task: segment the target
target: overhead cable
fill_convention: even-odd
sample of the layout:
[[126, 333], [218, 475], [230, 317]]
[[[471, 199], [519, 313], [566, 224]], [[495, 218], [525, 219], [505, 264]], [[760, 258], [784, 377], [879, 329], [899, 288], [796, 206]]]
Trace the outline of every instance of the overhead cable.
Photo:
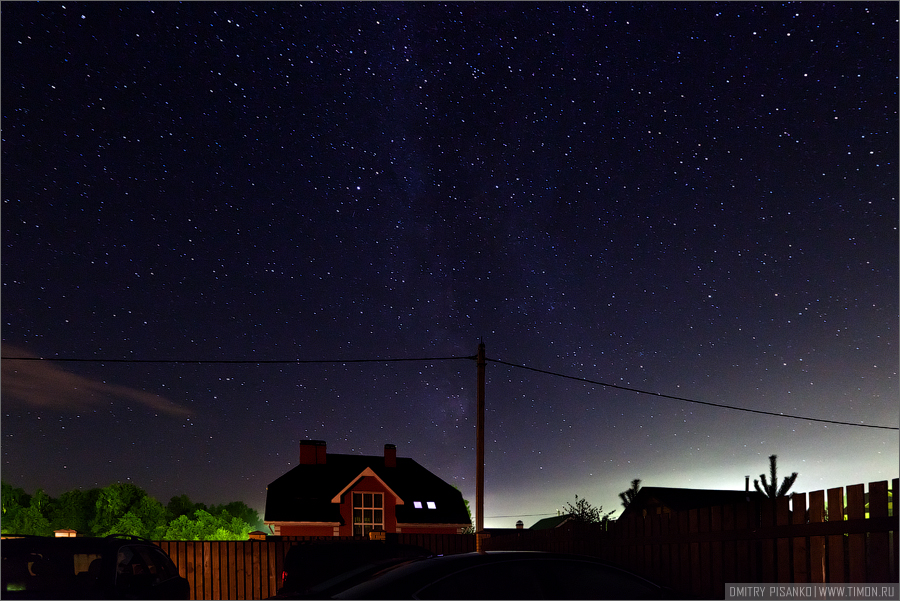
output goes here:
[[831, 424], [893, 430], [900, 430], [900, 428], [888, 426], [838, 421], [773, 412], [759, 410], [697, 400], [613, 384], [602, 382], [580, 377], [567, 375], [494, 359], [486, 358], [487, 361], [546, 374], [554, 376], [597, 385], [674, 400], [734, 410], [786, 418], [820, 422]]

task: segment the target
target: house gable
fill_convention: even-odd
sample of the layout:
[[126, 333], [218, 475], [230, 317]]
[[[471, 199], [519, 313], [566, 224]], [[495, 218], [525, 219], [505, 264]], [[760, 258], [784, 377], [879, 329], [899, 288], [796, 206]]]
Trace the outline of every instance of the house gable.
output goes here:
[[383, 504], [383, 515], [370, 515], [363, 511], [363, 518], [382, 518], [385, 532], [456, 532], [471, 525], [465, 503], [459, 491], [410, 458], [397, 458], [394, 445], [386, 445], [384, 457], [335, 454], [325, 454], [323, 441], [315, 441], [316, 447], [301, 454], [301, 463], [268, 485], [264, 522], [283, 535], [320, 535], [327, 530], [335, 536], [348, 536], [353, 534], [354, 519], [361, 516], [353, 508], [354, 493], [380, 495], [378, 502]]
[[341, 503], [344, 493], [353, 488], [355, 484], [365, 477], [370, 477], [376, 479], [387, 492], [394, 497], [394, 501], [395, 505], [401, 505], [405, 502], [370, 468], [368, 467], [359, 474], [339, 492], [331, 500], [332, 503]]

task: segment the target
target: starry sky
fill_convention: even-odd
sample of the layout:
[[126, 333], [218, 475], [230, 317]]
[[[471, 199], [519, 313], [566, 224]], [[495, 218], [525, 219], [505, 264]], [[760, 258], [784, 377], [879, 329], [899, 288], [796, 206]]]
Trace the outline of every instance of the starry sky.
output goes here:
[[475, 505], [475, 356], [480, 340], [486, 348], [485, 526], [531, 525], [579, 496], [612, 511], [634, 477], [647, 486], [736, 489], [768, 470], [768, 455], [778, 454], [780, 473], [800, 472], [793, 490], [801, 492], [898, 477], [898, 3], [812, 3], [2, 3], [2, 476], [7, 483], [52, 494], [131, 481], [164, 502], [179, 493], [208, 504], [241, 500], [262, 511], [267, 484], [297, 464], [299, 440], [327, 440], [328, 452], [380, 455], [386, 442], [454, 485]]

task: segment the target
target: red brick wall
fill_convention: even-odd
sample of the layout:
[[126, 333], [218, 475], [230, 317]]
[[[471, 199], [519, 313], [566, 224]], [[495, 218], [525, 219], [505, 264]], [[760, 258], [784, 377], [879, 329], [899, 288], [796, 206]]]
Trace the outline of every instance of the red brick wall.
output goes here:
[[353, 487], [345, 492], [341, 498], [341, 516], [345, 524], [340, 527], [340, 536], [353, 536], [352, 497], [352, 492], [382, 493], [383, 497], [384, 525], [385, 532], [396, 533], [395, 496], [377, 479], [370, 476], [365, 476], [355, 483]]
[[282, 525], [280, 529], [280, 536], [326, 536], [330, 537], [334, 535], [334, 531], [333, 526], [299, 525]]

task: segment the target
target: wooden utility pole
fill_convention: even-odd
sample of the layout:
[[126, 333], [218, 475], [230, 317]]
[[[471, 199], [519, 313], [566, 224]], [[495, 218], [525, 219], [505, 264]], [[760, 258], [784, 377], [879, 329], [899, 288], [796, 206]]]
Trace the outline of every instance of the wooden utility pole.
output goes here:
[[484, 530], [484, 437], [485, 401], [484, 397], [485, 391], [485, 346], [482, 340], [478, 347], [477, 358], [476, 416], [476, 532], [476, 551], [480, 553], [484, 552], [482, 541], [485, 537]]

